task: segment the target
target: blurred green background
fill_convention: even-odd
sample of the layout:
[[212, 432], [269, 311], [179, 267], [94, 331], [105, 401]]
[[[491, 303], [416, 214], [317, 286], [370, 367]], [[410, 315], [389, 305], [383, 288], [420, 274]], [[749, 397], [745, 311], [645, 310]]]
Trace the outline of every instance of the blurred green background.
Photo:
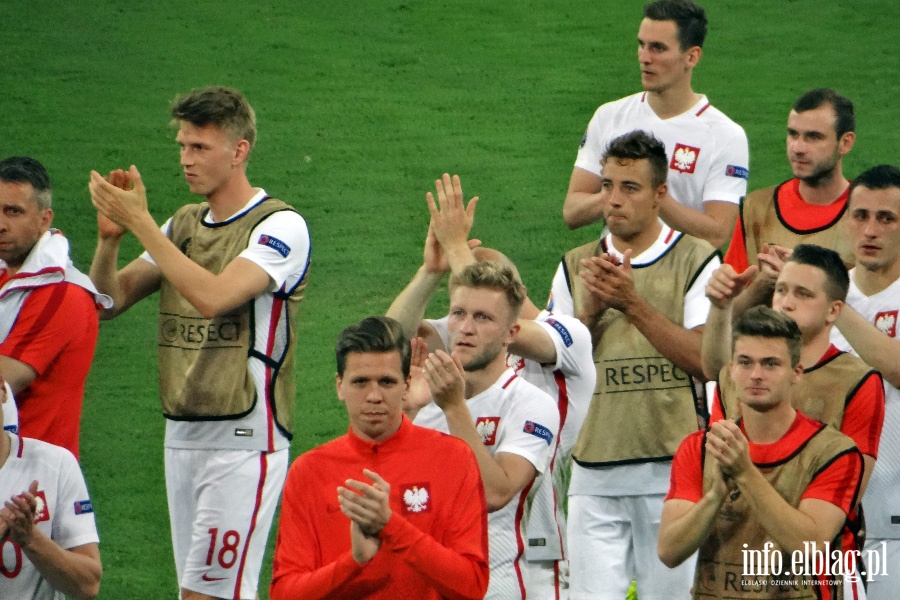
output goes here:
[[[4, 0], [0, 5], [0, 156], [27, 154], [43, 162], [53, 178], [55, 223], [70, 239], [76, 264], [87, 271], [96, 239], [95, 213], [87, 192], [88, 173], [136, 164], [142, 172], [154, 216], [161, 222], [191, 198], [182, 176], [167, 107], [176, 94], [204, 85], [228, 85], [243, 90], [257, 111], [260, 138], [249, 167], [250, 181], [294, 205], [307, 219], [313, 239], [313, 262], [297, 340], [299, 388], [294, 456], [345, 431], [346, 415], [333, 393], [333, 340], [342, 327], [366, 315], [382, 313], [419, 265], [427, 218], [424, 196], [442, 172], [460, 173], [467, 196], [481, 196], [474, 235], [515, 260], [534, 300], [543, 301], [560, 254], [597, 236], [596, 227], [568, 232], [560, 213], [578, 143], [596, 106], [639, 90], [635, 40], [643, 2], [430, 1], [180, 2], [161, 0], [146, 2]], [[705, 3], [711, 26], [693, 87], [746, 129], [751, 149], [751, 190], [791, 177], [784, 155], [785, 121], [791, 102], [808, 87], [833, 86], [856, 103], [858, 140], [844, 167], [849, 176], [880, 162], [900, 163], [897, 129], [900, 63], [894, 1], [735, 0]], [[162, 470], [163, 421], [157, 396], [155, 346], [156, 300], [150, 299], [103, 326], [85, 402], [82, 426], [82, 462], [97, 512], [104, 569], [101, 598], [175, 598], [176, 594]], [[259, 597], [268, 598], [271, 551], [264, 567]], [[123, 244], [123, 262], [141, 252], [132, 236]], [[431, 310], [438, 315], [447, 303], [439, 294]]]

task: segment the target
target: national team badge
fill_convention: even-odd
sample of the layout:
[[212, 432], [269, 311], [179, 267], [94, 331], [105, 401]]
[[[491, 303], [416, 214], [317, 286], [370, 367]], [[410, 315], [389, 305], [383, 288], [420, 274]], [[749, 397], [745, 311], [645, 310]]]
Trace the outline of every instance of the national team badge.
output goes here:
[[700, 148], [693, 147], [677, 142], [668, 168], [689, 174], [693, 174], [700, 151]]
[[50, 516], [45, 494], [45, 491], [37, 491], [35, 495], [36, 506], [34, 522], [37, 523], [50, 520]]
[[508, 353], [506, 356], [506, 363], [507, 367], [511, 369], [518, 374], [521, 371], [525, 368], [525, 363], [524, 359], [518, 356]]
[[500, 417], [479, 417], [476, 421], [475, 425], [476, 429], [482, 438], [484, 445], [489, 446], [495, 446], [497, 429], [499, 428]]
[[427, 484], [421, 483], [404, 486], [402, 495], [405, 511], [409, 513], [417, 514], [430, 511], [431, 504], [430, 501], [430, 495]]
[[899, 310], [894, 310], [892, 311], [880, 312], [876, 314], [874, 321], [875, 327], [890, 337], [896, 338], [898, 314]]

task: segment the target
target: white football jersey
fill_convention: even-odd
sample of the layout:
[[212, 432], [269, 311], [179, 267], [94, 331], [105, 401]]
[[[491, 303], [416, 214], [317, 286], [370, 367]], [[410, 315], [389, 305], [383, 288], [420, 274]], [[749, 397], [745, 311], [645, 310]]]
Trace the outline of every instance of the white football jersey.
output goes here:
[[[900, 390], [884, 380], [885, 400], [885, 415], [878, 450], [878, 456], [862, 501], [866, 524], [866, 534], [871, 539], [900, 539], [900, 495], [896, 492], [900, 478]], [[897, 338], [900, 326], [900, 279], [896, 280], [884, 290], [871, 296], [865, 296], [852, 281], [854, 268], [851, 272], [850, 285], [846, 302], [872, 324], [890, 337]], [[841, 350], [853, 351], [850, 345], [835, 326], [831, 334], [831, 342]]]
[[[38, 503], [35, 526], [65, 550], [99, 541], [92, 506], [80, 468], [75, 458], [68, 450], [32, 438], [21, 438], [9, 432], [4, 432], [11, 440], [10, 456], [0, 470], [0, 497], [3, 501], [27, 491], [32, 481], [37, 480], [39, 484], [37, 493]], [[54, 590], [33, 565], [22, 550], [10, 538], [2, 542], [2, 562], [0, 566], [0, 598], [44, 600], [64, 600], [64, 595]]]
[[[505, 452], [521, 456], [530, 462], [539, 474], [547, 471], [559, 428], [559, 413], [555, 402], [547, 394], [517, 375], [508, 368], [494, 385], [466, 402], [485, 445], [492, 456]], [[525, 544], [523, 517], [525, 501], [534, 482], [515, 495], [505, 507], [488, 515], [488, 525], [490, 568], [490, 582], [486, 599], [503, 599], [524, 597], [520, 562], [523, 556]], [[445, 416], [439, 407], [433, 403], [420, 410], [415, 419], [414, 424], [448, 433], [449, 429]]]
[[749, 174], [749, 152], [747, 138], [743, 129], [710, 104], [705, 95], [685, 113], [666, 119], [660, 119], [646, 100], [646, 93], [642, 92], [600, 106], [589, 123], [574, 165], [601, 177], [600, 161], [612, 139], [634, 130], [641, 130], [651, 133], [665, 145], [669, 164], [667, 181], [669, 193], [677, 202], [696, 210], [703, 211], [703, 201], [723, 201], [737, 204], [746, 193]]

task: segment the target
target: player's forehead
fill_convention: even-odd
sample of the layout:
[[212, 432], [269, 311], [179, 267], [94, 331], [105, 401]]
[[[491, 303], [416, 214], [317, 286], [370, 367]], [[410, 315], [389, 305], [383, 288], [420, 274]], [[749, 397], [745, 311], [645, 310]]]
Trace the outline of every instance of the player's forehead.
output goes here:
[[196, 143], [203, 143], [212, 144], [221, 143], [228, 140], [228, 134], [222, 128], [217, 125], [212, 123], [201, 126], [180, 119], [178, 122], [178, 129], [176, 135], [176, 141], [183, 144]]
[[34, 188], [29, 182], [8, 182], [0, 179], [0, 205], [5, 206], [26, 206], [37, 205], [33, 198]]
[[498, 289], [486, 287], [473, 287], [458, 285], [454, 289], [450, 297], [450, 312], [461, 311], [471, 314], [482, 313], [492, 316], [508, 315], [508, 308], [504, 292]]
[[779, 337], [770, 337], [739, 335], [735, 340], [733, 356], [735, 359], [740, 358], [747, 358], [756, 361], [771, 359], [776, 359], [790, 364], [790, 354], [787, 339]]
[[607, 157], [601, 165], [601, 177], [605, 180], [615, 183], [619, 183], [627, 181], [638, 183], [645, 186], [650, 186], [652, 181], [652, 172], [649, 159], [629, 159], [614, 157]]
[[798, 112], [792, 109], [789, 113], [787, 123], [788, 129], [802, 133], [811, 132], [817, 132], [826, 135], [831, 134], [836, 136], [837, 115], [832, 105], [827, 102], [818, 107], [813, 109]]
[[638, 32], [638, 41], [645, 44], [657, 43], [674, 48], [679, 48], [678, 37], [678, 27], [676, 22], [671, 20], [655, 20], [648, 18], [644, 18], [640, 24]]
[[346, 355], [343, 378], [347, 380], [360, 379], [378, 379], [391, 378], [403, 381], [402, 366], [402, 359], [398, 350], [385, 352], [351, 352]]
[[826, 275], [824, 271], [816, 266], [789, 261], [783, 265], [776, 281], [776, 286], [801, 287], [816, 292], [823, 292], [826, 282]]
[[900, 188], [896, 187], [891, 187], [884, 189], [871, 189], [861, 185], [854, 188], [848, 203], [851, 211], [864, 210], [872, 213], [887, 212], [900, 217]]

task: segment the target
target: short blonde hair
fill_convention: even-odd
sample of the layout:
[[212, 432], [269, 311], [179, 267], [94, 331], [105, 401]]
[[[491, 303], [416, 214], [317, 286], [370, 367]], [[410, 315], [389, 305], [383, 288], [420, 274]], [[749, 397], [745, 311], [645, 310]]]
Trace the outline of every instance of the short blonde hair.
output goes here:
[[466, 267], [457, 275], [452, 276], [449, 283], [449, 290], [451, 295], [458, 286], [476, 289], [488, 289], [503, 292], [509, 306], [512, 321], [517, 320], [526, 296], [525, 288], [518, 280], [514, 272], [508, 267], [492, 261], [481, 261]]

